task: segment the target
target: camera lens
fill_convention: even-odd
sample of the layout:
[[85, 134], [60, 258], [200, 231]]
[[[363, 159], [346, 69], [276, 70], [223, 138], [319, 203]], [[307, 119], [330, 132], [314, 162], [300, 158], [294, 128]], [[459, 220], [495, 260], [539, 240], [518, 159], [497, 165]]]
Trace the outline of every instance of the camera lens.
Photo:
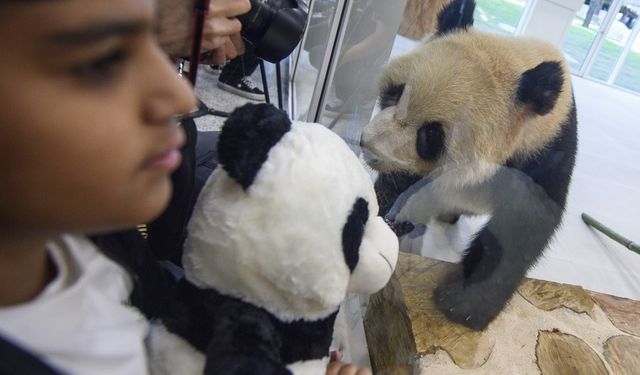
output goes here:
[[238, 18], [242, 25], [242, 33], [243, 39], [254, 47], [256, 56], [264, 60], [274, 63], [278, 62], [290, 55], [300, 41], [305, 30], [307, 18], [307, 11], [299, 6], [296, 0], [293, 7], [276, 7], [265, 1], [257, 0], [250, 0], [252, 10]]

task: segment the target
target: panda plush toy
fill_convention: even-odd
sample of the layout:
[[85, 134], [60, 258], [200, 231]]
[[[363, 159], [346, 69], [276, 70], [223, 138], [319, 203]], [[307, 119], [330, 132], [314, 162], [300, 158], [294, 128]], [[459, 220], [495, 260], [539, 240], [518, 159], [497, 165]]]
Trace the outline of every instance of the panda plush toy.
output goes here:
[[484, 329], [503, 308], [527, 272], [541, 255], [559, 226], [565, 206], [577, 148], [577, 121], [569, 69], [561, 51], [544, 41], [521, 37], [507, 37], [484, 33], [472, 28], [475, 3], [471, 0], [454, 0], [439, 13], [437, 31], [413, 51], [390, 62], [383, 72], [380, 91], [381, 110], [364, 129], [361, 142], [369, 165], [380, 172], [376, 187], [383, 213], [401, 228], [412, 228], [401, 223], [409, 222], [422, 229], [434, 219], [455, 225], [460, 215], [488, 214], [491, 218], [472, 240], [465, 251], [460, 272], [441, 282], [435, 293], [435, 302], [442, 312], [453, 321], [478, 330]]
[[382, 288], [393, 274], [398, 254], [398, 239], [378, 213], [378, 206], [371, 178], [357, 157], [340, 137], [319, 124], [290, 122], [286, 114], [267, 104], [249, 104], [234, 111], [223, 127], [218, 144], [219, 165], [206, 183], [199, 196], [189, 223], [183, 258], [185, 275], [179, 295], [188, 301], [151, 333], [150, 348], [155, 374], [203, 374], [234, 374], [326, 374], [334, 323], [340, 305], [348, 292], [371, 294]]

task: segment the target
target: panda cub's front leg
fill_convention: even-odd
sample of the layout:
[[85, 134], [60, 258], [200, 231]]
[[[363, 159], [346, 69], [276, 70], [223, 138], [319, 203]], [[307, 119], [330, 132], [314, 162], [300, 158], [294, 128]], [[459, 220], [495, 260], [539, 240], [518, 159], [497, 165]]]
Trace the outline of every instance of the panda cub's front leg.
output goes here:
[[431, 219], [457, 212], [463, 212], [479, 214], [490, 213], [491, 219], [466, 249], [460, 271], [441, 282], [434, 294], [434, 301], [440, 310], [451, 320], [476, 330], [484, 329], [503, 309], [530, 267], [534, 264], [545, 248], [560, 222], [562, 210], [540, 187], [527, 176], [516, 170], [501, 167], [494, 175], [482, 183], [472, 184], [457, 188], [445, 185], [436, 180], [410, 192], [408, 199], [401, 196], [397, 203], [400, 208], [391, 208], [391, 214], [398, 211], [394, 218], [399, 222], [405, 221], [428, 224]]
[[516, 290], [529, 269], [535, 263], [549, 243], [561, 220], [562, 208], [547, 196], [546, 192], [526, 176], [518, 171], [506, 169], [501, 170], [482, 187], [482, 191], [476, 191], [474, 196], [493, 207], [491, 219], [466, 249], [462, 264], [462, 271], [439, 285], [434, 294], [434, 301], [440, 310], [451, 320], [476, 330], [482, 330], [500, 313]]
[[434, 302], [441, 312], [450, 320], [476, 330], [482, 330], [498, 315], [518, 286], [527, 269], [528, 265], [522, 262], [505, 262], [510, 257], [508, 253], [512, 250], [502, 248], [499, 242], [489, 229], [484, 228], [466, 251], [462, 263], [462, 268], [458, 273], [450, 274], [448, 280], [442, 280], [434, 292]]

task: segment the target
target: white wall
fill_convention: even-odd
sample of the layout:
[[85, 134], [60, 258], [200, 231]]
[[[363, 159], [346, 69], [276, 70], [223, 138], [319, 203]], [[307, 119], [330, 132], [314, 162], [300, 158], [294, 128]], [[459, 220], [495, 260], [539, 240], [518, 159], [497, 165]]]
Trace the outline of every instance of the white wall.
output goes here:
[[533, 2], [531, 11], [525, 16], [528, 17], [524, 20], [523, 35], [544, 39], [553, 43], [557, 46], [561, 47], [568, 29], [577, 12], [583, 4], [583, 0], [531, 0]]

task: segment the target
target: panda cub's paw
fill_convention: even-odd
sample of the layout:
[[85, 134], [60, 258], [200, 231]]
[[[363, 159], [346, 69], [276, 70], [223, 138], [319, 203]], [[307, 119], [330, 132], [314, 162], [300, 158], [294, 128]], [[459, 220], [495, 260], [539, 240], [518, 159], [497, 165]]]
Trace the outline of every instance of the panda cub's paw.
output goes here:
[[487, 327], [490, 322], [497, 316], [501, 308], [491, 304], [485, 297], [483, 292], [472, 286], [465, 286], [463, 280], [457, 280], [452, 282], [439, 285], [435, 290], [433, 295], [434, 301], [437, 307], [449, 320], [475, 330], [480, 331]]
[[397, 237], [401, 237], [412, 232], [415, 228], [415, 226], [410, 222], [406, 221], [398, 222], [385, 218], [384, 220], [396, 235]]

